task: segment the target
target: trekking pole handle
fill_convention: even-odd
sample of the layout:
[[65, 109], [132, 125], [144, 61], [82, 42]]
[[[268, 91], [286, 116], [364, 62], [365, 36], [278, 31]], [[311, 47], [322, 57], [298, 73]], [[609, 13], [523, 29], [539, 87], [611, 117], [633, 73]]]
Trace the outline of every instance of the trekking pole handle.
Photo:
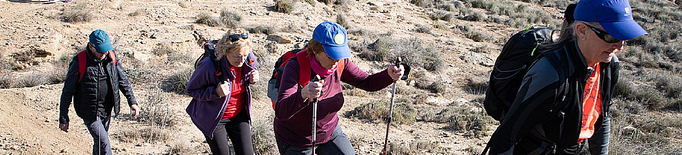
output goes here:
[[399, 66], [402, 62], [402, 58], [401, 57], [397, 57], [395, 63], [396, 66]]

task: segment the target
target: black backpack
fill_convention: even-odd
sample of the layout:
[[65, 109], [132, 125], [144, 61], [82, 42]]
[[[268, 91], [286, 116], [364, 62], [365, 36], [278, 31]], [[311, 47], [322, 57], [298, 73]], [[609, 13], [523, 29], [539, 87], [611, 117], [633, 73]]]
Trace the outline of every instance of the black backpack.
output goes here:
[[541, 57], [542, 53], [547, 50], [540, 49], [540, 44], [553, 43], [552, 37], [554, 30], [544, 26], [534, 27], [536, 26], [529, 26], [526, 29], [516, 33], [505, 43], [501, 52], [497, 58], [490, 76], [489, 84], [484, 101], [484, 107], [487, 113], [495, 119], [501, 121], [504, 116], [513, 103], [524, 76], [532, 64]]

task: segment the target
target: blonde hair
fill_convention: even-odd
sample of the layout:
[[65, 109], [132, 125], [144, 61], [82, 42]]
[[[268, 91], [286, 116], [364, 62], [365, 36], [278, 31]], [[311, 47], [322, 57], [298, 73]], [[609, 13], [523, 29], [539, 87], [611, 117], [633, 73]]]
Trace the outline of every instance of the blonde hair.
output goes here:
[[235, 28], [227, 31], [223, 36], [218, 42], [215, 49], [215, 54], [218, 60], [219, 60], [224, 56], [232, 52], [238, 51], [243, 48], [246, 47], [251, 47], [251, 43], [249, 39], [252, 36], [248, 36], [250, 37], [246, 39], [240, 37], [239, 39], [233, 42], [230, 38], [231, 35], [238, 34], [247, 33], [249, 32], [242, 28]]

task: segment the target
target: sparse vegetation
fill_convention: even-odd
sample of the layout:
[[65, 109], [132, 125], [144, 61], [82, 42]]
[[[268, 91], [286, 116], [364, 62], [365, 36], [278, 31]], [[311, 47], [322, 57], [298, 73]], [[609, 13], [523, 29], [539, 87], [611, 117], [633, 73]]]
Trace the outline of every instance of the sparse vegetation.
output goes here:
[[445, 150], [448, 150], [440, 146], [438, 142], [428, 141], [419, 140], [409, 141], [411, 142], [404, 144], [400, 144], [396, 142], [389, 142], [388, 154], [391, 155], [418, 154], [431, 153], [433, 153], [447, 151]]
[[87, 7], [87, 3], [78, 3], [74, 6], [69, 8], [70, 9], [65, 9], [63, 13], [62, 14], [62, 20], [65, 22], [75, 23], [78, 22], [88, 22], [92, 20], [93, 16], [91, 12], [91, 9]]
[[424, 33], [431, 34], [431, 27], [430, 27], [427, 25], [418, 25], [416, 29], [415, 27], [415, 31], [420, 33]]
[[227, 9], [225, 9], [221, 12], [220, 17], [220, 19], [223, 25], [224, 25], [229, 28], [235, 28], [239, 27], [241, 19], [241, 17], [239, 14], [232, 12]]
[[275, 138], [273, 131], [272, 121], [273, 119], [272, 115], [264, 118], [257, 121], [252, 121], [253, 125], [251, 129], [252, 133], [251, 137], [253, 140], [253, 144], [254, 150], [256, 154], [274, 154], [277, 152]]
[[158, 143], [166, 143], [171, 137], [167, 131], [160, 127], [145, 127], [141, 128], [133, 128], [129, 130], [125, 130], [118, 133], [114, 133], [111, 137], [116, 137], [123, 142], [132, 143], [138, 143], [142, 142], [155, 144]]
[[[275, 0], [275, 6], [273, 7], [275, 11], [285, 13], [290, 14], [293, 10], [294, 1], [290, 0]], [[314, 6], [312, 3], [310, 4]]]
[[190, 68], [186, 68], [181, 70], [175, 74], [171, 75], [165, 82], [166, 88], [163, 89], [170, 92], [174, 92], [180, 94], [186, 94], [185, 89], [194, 71], [194, 69]]
[[251, 33], [259, 33], [268, 34], [273, 34], [277, 32], [278, 31], [277, 28], [270, 25], [260, 25], [255, 27], [249, 28], [248, 27], [248, 31]]
[[220, 24], [219, 19], [216, 18], [211, 16], [210, 14], [206, 13], [200, 13], [200, 14], [196, 16], [196, 20], [195, 23], [208, 25], [209, 26], [213, 27], [220, 26]]
[[[150, 130], [154, 127], [171, 128], [178, 124], [178, 116], [172, 109], [173, 105], [169, 100], [169, 95], [157, 88], [151, 92], [140, 102], [139, 102], [141, 110], [139, 117], [140, 121], [146, 124], [151, 126]], [[149, 134], [154, 134], [153, 132]]]
[[[355, 117], [361, 119], [367, 120], [373, 122], [380, 120], [384, 121], [388, 121], [388, 118], [390, 109], [390, 101], [382, 101], [378, 102], [370, 102], [357, 107], [353, 110], [346, 113], [346, 117]], [[412, 105], [407, 103], [395, 103], [393, 111], [392, 119], [392, 123], [399, 124], [409, 124], [415, 122], [416, 111]]]
[[144, 15], [146, 14], [146, 11], [142, 9], [137, 9], [137, 10], [129, 14], [129, 16], [133, 16]]
[[336, 19], [337, 21], [335, 22], [342, 26], [346, 29], [350, 29], [349, 21], [346, 16], [345, 14], [341, 13], [339, 14], [338, 14]]

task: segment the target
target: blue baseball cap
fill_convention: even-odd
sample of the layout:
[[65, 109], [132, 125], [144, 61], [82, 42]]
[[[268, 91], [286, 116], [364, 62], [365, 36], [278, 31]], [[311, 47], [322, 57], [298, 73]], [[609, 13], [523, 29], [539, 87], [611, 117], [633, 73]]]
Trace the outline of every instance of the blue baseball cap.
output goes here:
[[619, 40], [629, 40], [648, 33], [632, 18], [632, 9], [627, 0], [580, 0], [577, 5], [574, 12], [574, 19], [576, 20], [590, 22], [599, 22], [606, 32], [607, 32], [615, 38]]
[[347, 35], [346, 31], [343, 27], [336, 23], [330, 21], [326, 21], [321, 23], [314, 29], [313, 36], [314, 40], [323, 44], [323, 47], [327, 55], [331, 58], [335, 60], [339, 60], [344, 58], [348, 58], [351, 56], [350, 51], [348, 44]]
[[89, 43], [93, 44], [94, 45], [97, 52], [102, 53], [113, 50], [113, 48], [110, 42], [108, 35], [102, 30], [99, 29], [94, 31], [89, 35]]

